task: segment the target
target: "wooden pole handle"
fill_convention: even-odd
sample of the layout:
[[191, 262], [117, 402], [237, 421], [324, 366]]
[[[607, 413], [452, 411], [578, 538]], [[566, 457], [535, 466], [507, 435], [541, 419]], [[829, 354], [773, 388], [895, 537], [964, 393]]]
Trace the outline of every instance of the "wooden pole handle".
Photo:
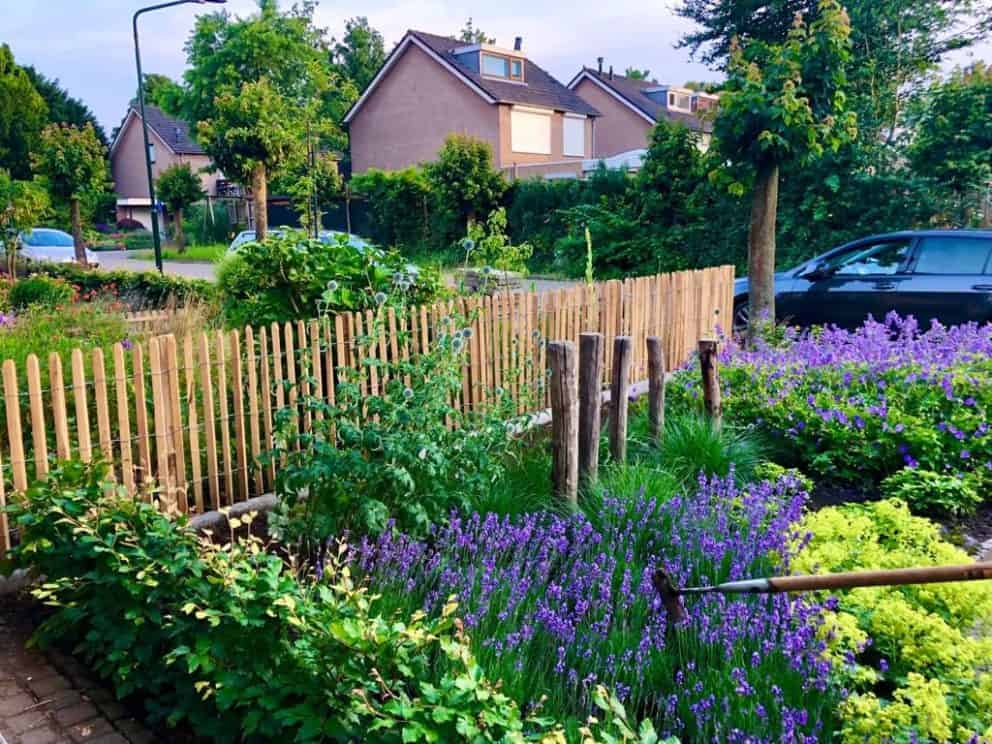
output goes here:
[[778, 592], [792, 592], [878, 586], [894, 586], [910, 584], [919, 584], [992, 579], [992, 562], [959, 565], [865, 571], [817, 575], [807, 575], [779, 577], [769, 579], [772, 590]]

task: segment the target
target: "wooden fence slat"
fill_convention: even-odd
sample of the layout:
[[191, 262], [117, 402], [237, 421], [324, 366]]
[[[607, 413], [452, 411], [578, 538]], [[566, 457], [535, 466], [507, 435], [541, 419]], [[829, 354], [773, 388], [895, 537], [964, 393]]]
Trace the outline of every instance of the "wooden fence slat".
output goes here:
[[249, 426], [251, 441], [251, 453], [254, 470], [254, 478], [256, 494], [264, 493], [263, 474], [259, 462], [261, 451], [261, 440], [259, 418], [259, 402], [258, 379], [256, 365], [256, 354], [254, 332], [250, 326], [245, 328], [245, 340], [248, 382]]
[[77, 435], [79, 453], [80, 459], [84, 462], [92, 461], [91, 441], [89, 422], [89, 412], [86, 387], [85, 370], [82, 352], [78, 347], [71, 353], [72, 380], [76, 413]]
[[310, 382], [315, 366], [319, 364], [319, 353], [308, 359], [310, 352], [307, 336], [307, 325], [301, 320], [297, 320], [297, 344], [298, 352], [300, 409], [302, 409], [302, 431], [309, 433], [312, 431], [312, 413], [309, 401], [311, 395]]
[[[144, 368], [144, 354], [141, 344], [135, 344], [132, 351], [134, 389], [135, 401], [135, 417], [138, 441], [140, 479], [137, 484], [141, 487], [150, 482], [153, 477], [153, 471], [151, 457], [150, 431], [148, 423], [145, 375]], [[152, 498], [149, 490], [147, 498]]]
[[192, 335], [185, 335], [183, 342], [183, 359], [185, 390], [185, 398], [187, 405], [187, 418], [189, 433], [189, 450], [194, 501], [198, 513], [204, 513], [205, 508], [203, 488], [202, 465], [202, 455], [199, 442], [199, 422], [196, 390], [197, 378]]
[[56, 453], [58, 458], [62, 460], [69, 459], [71, 455], [64, 381], [61, 358], [56, 352], [52, 352], [49, 357], [49, 382], [51, 391], [53, 422], [56, 438]]
[[[263, 404], [264, 450], [268, 451], [272, 450], [274, 443], [272, 404], [272, 398], [273, 394], [269, 363], [268, 331], [263, 327], [260, 332], [260, 352], [259, 356], [260, 370], [261, 399]], [[268, 470], [269, 483], [274, 485], [275, 477], [275, 463], [270, 463]]]
[[155, 447], [157, 472], [161, 508], [169, 513], [177, 507], [169, 461], [170, 438], [169, 409], [162, 350], [160, 340], [153, 337], [149, 342], [149, 364], [151, 380], [154, 435], [153, 439]]
[[47, 433], [46, 428], [40, 370], [38, 359], [35, 354], [29, 354], [27, 358], [27, 375], [30, 406], [33, 450], [35, 465], [35, 473], [37, 478], [44, 478], [48, 471]]
[[247, 456], [246, 430], [244, 416], [244, 386], [240, 340], [238, 330], [231, 330], [230, 335], [233, 382], [234, 394], [233, 398], [235, 431], [236, 442], [235, 443], [237, 463], [239, 474], [237, 481], [240, 492], [245, 501], [249, 498], [249, 466]]
[[221, 507], [215, 411], [211, 368], [209, 336], [205, 333], [201, 333], [199, 339], [199, 359], [205, 441], [207, 460], [207, 468], [210, 487], [211, 508], [217, 508]]
[[21, 413], [17, 380], [16, 365], [13, 360], [9, 359], [3, 362], [3, 383], [6, 412], [7, 430], [9, 440], [14, 489], [21, 492], [26, 491], [28, 484], [21, 421]]
[[[219, 406], [222, 456], [225, 477], [222, 494], [226, 499], [227, 506], [233, 504], [235, 488], [233, 478], [233, 469], [229, 418], [230, 410], [228, 398], [227, 355], [224, 332], [219, 330], [216, 333], [217, 379], [218, 387], [217, 394]], [[219, 498], [218, 504], [224, 500]]]
[[99, 347], [92, 350], [92, 363], [98, 430], [99, 445], [105, 463], [111, 466], [111, 474], [113, 474], [114, 459], [108, 398], [108, 391], [104, 353]]
[[177, 341], [173, 333], [164, 337], [165, 384], [164, 389], [169, 410], [169, 433], [170, 463], [176, 498], [180, 510], [184, 513], [188, 513], [188, 486], [186, 476], [185, 451], [180, 392], [180, 372]]
[[[323, 358], [321, 346], [322, 337], [320, 321], [314, 319], [309, 322], [310, 349], [311, 363], [311, 375], [313, 379], [313, 397], [321, 403], [327, 403], [327, 394], [324, 387]], [[319, 407], [313, 412], [314, 420], [321, 421], [324, 417], [323, 411]]]
[[[292, 432], [297, 435], [301, 432], [301, 421], [298, 403], [299, 391], [297, 384], [297, 363], [292, 324], [287, 321], [284, 325], [285, 343], [284, 353], [287, 393], [287, 404], [292, 416]], [[293, 448], [299, 451], [300, 447], [300, 439], [296, 435]]]
[[120, 455], [122, 481], [128, 494], [133, 495], [135, 491], [133, 456], [131, 438], [130, 411], [128, 392], [128, 381], [123, 344], [115, 343], [112, 351], [118, 424], [118, 440]]

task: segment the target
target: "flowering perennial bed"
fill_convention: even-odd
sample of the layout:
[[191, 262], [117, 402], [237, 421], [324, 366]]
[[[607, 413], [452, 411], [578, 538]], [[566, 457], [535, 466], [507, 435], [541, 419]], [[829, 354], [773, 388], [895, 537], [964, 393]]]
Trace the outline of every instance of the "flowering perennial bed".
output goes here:
[[[922, 330], [914, 319], [889, 314], [883, 322], [870, 321], [854, 332], [822, 327], [801, 335], [790, 331], [784, 344], [747, 350], [730, 342], [720, 355], [725, 413], [731, 421], [753, 424], [786, 441], [794, 461], [822, 477], [856, 483], [877, 482], [906, 466], [939, 473], [968, 475], [982, 485], [992, 472], [992, 444], [986, 414], [992, 402], [992, 326], [969, 324], [947, 328], [936, 323]], [[699, 398], [698, 374], [687, 368], [672, 393], [684, 403]]]
[[814, 741], [829, 738], [841, 692], [830, 682], [830, 666], [817, 635], [822, 607], [801, 598], [778, 596], [729, 600], [715, 594], [688, 601], [688, 624], [670, 630], [650, 576], [661, 565], [680, 583], [705, 583], [786, 571], [800, 537], [793, 531], [807, 496], [792, 476], [739, 489], [731, 477], [699, 480], [698, 491], [662, 500], [644, 492], [631, 496], [606, 496], [593, 517], [532, 514], [516, 520], [491, 516], [456, 517], [421, 542], [388, 530], [380, 538], [362, 543], [355, 558], [385, 602], [410, 610], [438, 611], [450, 595], [457, 594], [474, 651], [489, 676], [500, 678], [513, 698], [543, 705], [550, 714], [583, 719], [591, 708], [589, 696], [597, 683], [616, 691], [634, 717], [651, 717], [662, 735], [675, 735], [686, 741]]

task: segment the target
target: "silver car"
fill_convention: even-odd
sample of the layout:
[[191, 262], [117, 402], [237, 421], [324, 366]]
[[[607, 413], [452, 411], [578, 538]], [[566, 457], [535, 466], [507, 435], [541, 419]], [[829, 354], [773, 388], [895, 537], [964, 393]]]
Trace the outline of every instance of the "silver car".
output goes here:
[[[64, 231], [48, 228], [34, 228], [20, 233], [20, 256], [27, 260], [39, 262], [43, 261], [59, 263], [76, 263], [73, 237]], [[88, 265], [95, 267], [99, 265], [99, 259], [95, 253], [86, 248], [85, 253]]]

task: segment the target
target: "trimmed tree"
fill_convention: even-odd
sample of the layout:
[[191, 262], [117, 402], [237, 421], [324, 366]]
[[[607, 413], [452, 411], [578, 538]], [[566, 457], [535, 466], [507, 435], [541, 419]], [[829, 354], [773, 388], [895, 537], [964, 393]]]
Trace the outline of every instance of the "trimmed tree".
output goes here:
[[828, 148], [835, 150], [856, 135], [856, 116], [847, 109], [845, 65], [849, 56], [850, 22], [838, 0], [820, 0], [817, 19], [808, 24], [798, 14], [785, 42], [777, 45], [752, 39], [745, 47], [735, 42], [731, 50], [727, 81], [723, 91], [713, 134], [722, 154], [737, 169], [730, 191], [742, 195], [746, 189], [741, 173], [752, 182], [752, 205], [748, 241], [749, 313], [748, 337], [753, 338], [763, 324], [775, 322], [774, 281], [779, 174], [782, 164], [794, 162], [805, 164], [816, 160]]
[[199, 176], [193, 172], [188, 163], [177, 163], [167, 168], [159, 175], [156, 185], [156, 193], [159, 198], [173, 215], [175, 225], [174, 234], [179, 253], [185, 253], [186, 247], [185, 236], [183, 230], [183, 210], [204, 198], [205, 194]]
[[0, 168], [0, 240], [5, 244], [7, 261], [8, 274], [12, 279], [16, 278], [15, 265], [20, 242], [20, 233], [37, 225], [48, 211], [50, 204], [48, 194], [42, 185], [35, 181], [14, 180], [8, 171]]
[[108, 182], [105, 149], [100, 142], [92, 125], [88, 123], [83, 127], [55, 124], [49, 125], [42, 131], [39, 149], [33, 160], [36, 171], [47, 178], [51, 195], [57, 199], [68, 201], [70, 206], [71, 226], [77, 262], [86, 266], [85, 246], [83, 241], [80, 208], [80, 199], [88, 195], [95, 195], [105, 190]]

